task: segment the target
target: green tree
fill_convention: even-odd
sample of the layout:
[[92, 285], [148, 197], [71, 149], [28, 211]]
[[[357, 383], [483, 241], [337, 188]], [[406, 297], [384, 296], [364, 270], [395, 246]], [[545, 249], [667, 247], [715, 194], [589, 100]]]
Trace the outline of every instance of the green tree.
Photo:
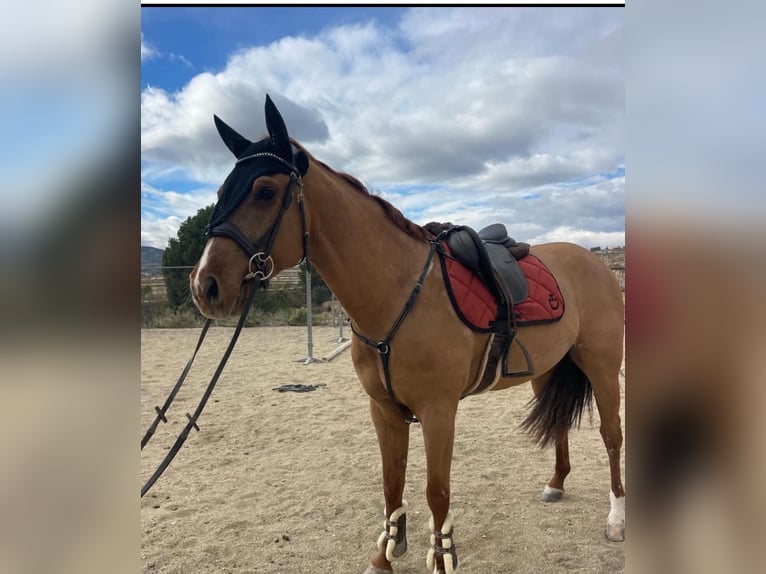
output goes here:
[[196, 215], [189, 217], [180, 225], [176, 238], [169, 239], [168, 246], [164, 251], [162, 263], [168, 301], [171, 306], [177, 308], [186, 308], [193, 307], [189, 286], [189, 277], [190, 269], [174, 269], [169, 267], [194, 266], [201, 256], [207, 241], [204, 230], [211, 216], [214, 204], [199, 210]]

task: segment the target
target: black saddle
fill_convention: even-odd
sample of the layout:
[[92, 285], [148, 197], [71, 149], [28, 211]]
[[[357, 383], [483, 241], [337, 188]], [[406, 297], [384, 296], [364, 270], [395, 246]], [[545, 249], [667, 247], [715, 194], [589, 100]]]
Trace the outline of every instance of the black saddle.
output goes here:
[[517, 261], [529, 253], [529, 244], [519, 243], [509, 237], [505, 225], [497, 222], [477, 232], [468, 226], [455, 226], [450, 229], [446, 239], [453, 257], [478, 274], [493, 295], [510, 309], [513, 304], [523, 301], [528, 296], [528, 285], [526, 277]]
[[[513, 305], [522, 302], [528, 295], [529, 288], [527, 280], [518, 262], [529, 254], [530, 244], [517, 242], [509, 237], [505, 225], [497, 223], [484, 228], [478, 232], [467, 226], [456, 226], [450, 223], [431, 222], [424, 227], [431, 233], [447, 242], [452, 257], [477, 274], [495, 298], [497, 302], [497, 314], [492, 326], [494, 337], [488, 363], [480, 385], [474, 392], [481, 392], [493, 381], [496, 373], [498, 362], [502, 362], [502, 375], [507, 377], [528, 376], [535, 372], [531, 357], [524, 346], [516, 337], [516, 318]], [[508, 367], [508, 357], [510, 346], [513, 342], [517, 342], [527, 363], [526, 370], [510, 371]]]

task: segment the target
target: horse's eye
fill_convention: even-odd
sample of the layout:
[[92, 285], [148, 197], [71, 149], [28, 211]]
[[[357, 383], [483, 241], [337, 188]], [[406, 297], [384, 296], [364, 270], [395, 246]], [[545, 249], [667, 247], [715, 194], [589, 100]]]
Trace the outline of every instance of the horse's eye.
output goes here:
[[276, 194], [276, 190], [272, 188], [268, 187], [264, 187], [258, 190], [256, 194], [256, 198], [260, 200], [269, 200], [273, 198]]

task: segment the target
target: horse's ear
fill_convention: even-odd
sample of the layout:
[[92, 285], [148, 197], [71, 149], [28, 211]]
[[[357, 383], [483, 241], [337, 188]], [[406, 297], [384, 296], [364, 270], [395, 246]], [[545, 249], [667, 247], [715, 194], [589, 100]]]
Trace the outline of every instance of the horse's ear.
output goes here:
[[278, 156], [288, 160], [292, 158], [292, 150], [286, 126], [284, 120], [268, 94], [267, 93], [265, 107], [265, 119], [268, 132], [276, 148]]
[[248, 148], [253, 143], [242, 136], [232, 128], [222, 121], [218, 116], [214, 115], [214, 121], [219, 134], [225, 144], [236, 157], [240, 156], [244, 150]]

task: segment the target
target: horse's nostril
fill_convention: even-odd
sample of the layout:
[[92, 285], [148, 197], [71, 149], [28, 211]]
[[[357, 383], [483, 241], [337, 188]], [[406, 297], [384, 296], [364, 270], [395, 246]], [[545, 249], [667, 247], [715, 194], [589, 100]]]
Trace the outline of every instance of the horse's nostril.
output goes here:
[[214, 302], [218, 298], [219, 292], [217, 283], [214, 277], [210, 276], [205, 280], [205, 295], [209, 302]]

